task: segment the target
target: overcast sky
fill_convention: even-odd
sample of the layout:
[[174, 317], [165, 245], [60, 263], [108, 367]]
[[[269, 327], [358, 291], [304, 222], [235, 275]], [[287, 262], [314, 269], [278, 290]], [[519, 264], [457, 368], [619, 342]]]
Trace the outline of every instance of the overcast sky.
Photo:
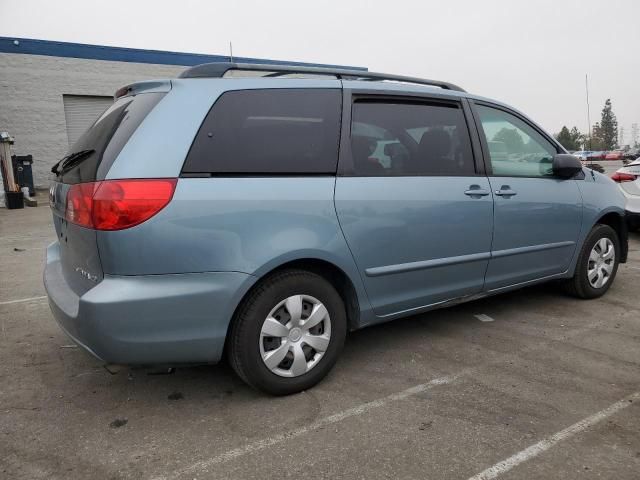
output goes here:
[[640, 122], [640, 0], [459, 0], [313, 1], [97, 0], [0, 0], [0, 35], [128, 47], [228, 55], [228, 43], [232, 40], [234, 55], [278, 59], [363, 66], [371, 70], [441, 79], [455, 83], [472, 92], [504, 101], [522, 110], [551, 132], [557, 132], [564, 123], [586, 131], [585, 74], [589, 75], [592, 123], [598, 120], [605, 99], [610, 97], [620, 124], [625, 130], [628, 143], [632, 122]]

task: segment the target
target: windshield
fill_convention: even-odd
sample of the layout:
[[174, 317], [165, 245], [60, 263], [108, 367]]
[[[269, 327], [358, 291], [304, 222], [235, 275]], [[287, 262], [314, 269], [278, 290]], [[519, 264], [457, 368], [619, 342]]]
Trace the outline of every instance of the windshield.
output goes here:
[[56, 180], [63, 183], [71, 184], [89, 182], [104, 178], [115, 159], [131, 136], [144, 119], [166, 93], [144, 93], [139, 95], [122, 97], [101, 114], [93, 124], [78, 140], [70, 149], [68, 153], [52, 170], [56, 175]]

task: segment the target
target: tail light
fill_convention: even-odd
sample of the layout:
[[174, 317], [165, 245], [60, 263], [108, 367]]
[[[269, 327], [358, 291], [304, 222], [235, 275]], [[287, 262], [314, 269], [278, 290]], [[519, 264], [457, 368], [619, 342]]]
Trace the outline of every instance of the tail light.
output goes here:
[[136, 179], [134, 180], [109, 180], [72, 185], [68, 191], [65, 217], [70, 222], [88, 228], [99, 230], [120, 230], [132, 227], [144, 222], [162, 210], [172, 199], [178, 179]]
[[618, 183], [635, 181], [636, 179], [636, 175], [625, 173], [623, 173], [617, 172], [611, 175], [612, 180], [613, 180]]

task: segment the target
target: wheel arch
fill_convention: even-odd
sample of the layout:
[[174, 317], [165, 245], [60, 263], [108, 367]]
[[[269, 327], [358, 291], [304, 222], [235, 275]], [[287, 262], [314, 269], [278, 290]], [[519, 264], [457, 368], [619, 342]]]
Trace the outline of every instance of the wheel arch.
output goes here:
[[333, 263], [323, 259], [315, 258], [301, 258], [283, 263], [272, 269], [261, 277], [258, 283], [265, 278], [283, 270], [292, 269], [296, 269], [308, 271], [317, 274], [325, 279], [334, 286], [344, 302], [347, 315], [349, 330], [354, 330], [360, 327], [360, 303], [355, 285], [347, 273], [342, 269]]
[[236, 319], [238, 312], [246, 298], [269, 277], [278, 272], [289, 269], [296, 269], [309, 271], [319, 275], [327, 280], [334, 286], [344, 302], [346, 311], [349, 330], [356, 330], [363, 325], [363, 318], [370, 310], [365, 306], [368, 299], [363, 299], [364, 292], [360, 291], [348, 273], [334, 262], [317, 256], [290, 258], [271, 262], [252, 274], [257, 278], [253, 284], [242, 296], [236, 305], [227, 328], [225, 350], [227, 350], [227, 343], [232, 326]]
[[628, 255], [628, 239], [627, 224], [623, 213], [614, 210], [601, 214], [595, 222], [594, 225], [601, 224], [611, 227], [616, 233], [618, 237], [621, 251], [620, 259], [620, 263], [625, 263]]

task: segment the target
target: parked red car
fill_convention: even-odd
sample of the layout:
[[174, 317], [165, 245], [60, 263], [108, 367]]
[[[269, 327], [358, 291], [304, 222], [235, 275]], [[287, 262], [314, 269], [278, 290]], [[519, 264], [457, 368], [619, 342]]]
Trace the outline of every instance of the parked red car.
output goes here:
[[612, 152], [608, 152], [605, 156], [605, 160], [622, 160], [624, 156], [624, 152], [620, 151], [610, 151]]

